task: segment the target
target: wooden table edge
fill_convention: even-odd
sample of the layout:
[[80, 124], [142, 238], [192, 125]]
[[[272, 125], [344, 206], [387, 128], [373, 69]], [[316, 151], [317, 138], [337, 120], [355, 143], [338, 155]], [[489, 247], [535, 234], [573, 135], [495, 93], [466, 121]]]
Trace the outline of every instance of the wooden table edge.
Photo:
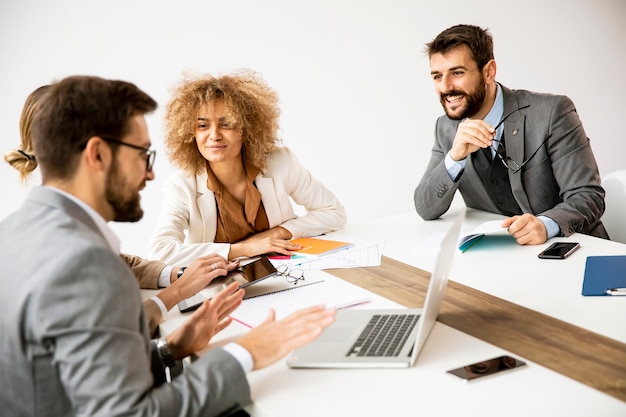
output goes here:
[[[460, 331], [513, 353], [616, 398], [626, 402], [626, 344], [552, 317], [450, 280], [448, 286], [438, 321]], [[421, 307], [427, 290], [430, 273], [388, 257], [383, 256], [381, 266], [371, 267], [325, 270], [331, 274], [407, 307]]]

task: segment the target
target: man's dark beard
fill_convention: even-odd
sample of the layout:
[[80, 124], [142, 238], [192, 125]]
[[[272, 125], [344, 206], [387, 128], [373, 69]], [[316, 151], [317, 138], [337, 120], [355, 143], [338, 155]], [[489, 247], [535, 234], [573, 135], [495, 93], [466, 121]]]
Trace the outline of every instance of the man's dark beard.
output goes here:
[[[483, 77], [481, 80], [475, 93], [468, 95], [465, 94], [456, 90], [441, 96], [440, 101], [448, 117], [453, 120], [460, 120], [471, 117], [478, 113], [486, 97], [486, 88]], [[465, 95], [467, 102], [466, 106], [458, 116], [451, 115], [448, 111], [445, 98], [448, 96], [455, 96], [457, 95]]]
[[126, 185], [126, 179], [119, 173], [117, 161], [114, 159], [108, 174], [106, 184], [106, 188], [105, 192], [107, 201], [113, 209], [114, 213], [113, 221], [122, 222], [135, 222], [139, 220], [143, 217], [143, 211], [140, 205], [140, 200], [138, 192], [130, 198], [125, 196], [123, 191]]

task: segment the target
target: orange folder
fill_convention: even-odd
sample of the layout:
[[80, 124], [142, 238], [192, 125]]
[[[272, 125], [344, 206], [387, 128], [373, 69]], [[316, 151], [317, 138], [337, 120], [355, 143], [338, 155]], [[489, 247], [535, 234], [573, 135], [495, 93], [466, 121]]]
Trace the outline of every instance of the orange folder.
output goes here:
[[292, 240], [292, 242], [301, 245], [302, 249], [294, 252], [301, 254], [314, 255], [325, 255], [339, 250], [346, 249], [352, 246], [352, 243], [316, 238], [299, 238]]

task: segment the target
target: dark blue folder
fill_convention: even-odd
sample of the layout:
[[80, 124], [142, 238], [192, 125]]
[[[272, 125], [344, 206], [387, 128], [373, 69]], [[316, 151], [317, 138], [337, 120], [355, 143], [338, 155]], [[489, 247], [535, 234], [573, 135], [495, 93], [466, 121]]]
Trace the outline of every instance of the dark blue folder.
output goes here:
[[608, 295], [607, 290], [615, 288], [626, 288], [626, 255], [620, 255], [616, 256], [588, 256], [586, 262], [582, 291], [582, 295], [587, 296], [603, 296]]

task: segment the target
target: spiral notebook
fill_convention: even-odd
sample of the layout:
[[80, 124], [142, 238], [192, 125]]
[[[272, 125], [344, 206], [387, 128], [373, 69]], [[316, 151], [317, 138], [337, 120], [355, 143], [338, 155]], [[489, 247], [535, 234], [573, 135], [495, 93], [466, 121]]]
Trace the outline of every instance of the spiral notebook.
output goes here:
[[256, 293], [249, 294], [247, 290], [242, 304], [231, 314], [231, 318], [249, 327], [256, 327], [266, 319], [271, 307], [276, 311], [276, 319], [281, 319], [300, 309], [317, 304], [325, 304], [328, 308], [333, 307], [341, 309], [369, 302], [371, 298], [371, 293], [359, 287], [329, 275], [322, 271], [313, 271], [306, 277], [305, 282], [301, 281], [297, 284], [276, 282], [280, 278], [272, 278], [265, 287], [267, 291], [268, 286], [274, 281], [275, 288], [272, 292], [263, 292], [262, 286], [255, 286]]

